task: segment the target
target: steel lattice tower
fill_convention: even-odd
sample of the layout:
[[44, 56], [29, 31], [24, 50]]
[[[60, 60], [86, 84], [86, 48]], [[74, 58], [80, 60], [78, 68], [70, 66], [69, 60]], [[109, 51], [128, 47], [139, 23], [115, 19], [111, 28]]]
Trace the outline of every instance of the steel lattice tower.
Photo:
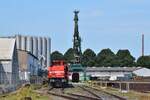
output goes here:
[[73, 42], [73, 46], [74, 52], [75, 62], [80, 62], [82, 52], [81, 49], [81, 39], [79, 35], [78, 22], [78, 13], [80, 12], [75, 10], [74, 13], [75, 14], [74, 17], [74, 29]]

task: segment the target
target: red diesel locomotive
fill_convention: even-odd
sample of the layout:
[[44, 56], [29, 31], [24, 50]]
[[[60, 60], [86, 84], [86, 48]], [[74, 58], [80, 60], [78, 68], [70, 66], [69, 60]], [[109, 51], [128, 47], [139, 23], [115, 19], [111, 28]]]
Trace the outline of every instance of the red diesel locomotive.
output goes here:
[[53, 61], [51, 65], [48, 69], [48, 76], [49, 86], [52, 87], [63, 87], [68, 84], [68, 67], [66, 63], [64, 61], [60, 60], [56, 60], [54, 61]]

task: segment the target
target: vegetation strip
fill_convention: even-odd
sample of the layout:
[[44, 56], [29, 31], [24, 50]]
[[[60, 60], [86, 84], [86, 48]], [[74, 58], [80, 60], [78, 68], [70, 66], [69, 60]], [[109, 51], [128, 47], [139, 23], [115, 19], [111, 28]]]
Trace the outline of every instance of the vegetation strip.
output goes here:
[[0, 96], [0, 100], [20, 100], [29, 99], [29, 98], [33, 100], [49, 100], [49, 97], [45, 95], [41, 95], [40, 93], [37, 93], [34, 91], [35, 87], [38, 87], [36, 86], [32, 86], [34, 85], [30, 86], [22, 86], [21, 88], [14, 92], [10, 93]]

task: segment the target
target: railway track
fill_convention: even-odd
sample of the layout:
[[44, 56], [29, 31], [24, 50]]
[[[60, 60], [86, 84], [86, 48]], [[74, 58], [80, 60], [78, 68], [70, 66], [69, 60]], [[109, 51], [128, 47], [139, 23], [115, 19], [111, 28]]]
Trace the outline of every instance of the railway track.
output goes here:
[[58, 94], [51, 92], [47, 92], [48, 94], [59, 97], [70, 100], [79, 100], [75, 98], [70, 96], [59, 94]]
[[125, 98], [112, 94], [107, 92], [96, 89], [86, 86], [79, 86], [79, 87], [88, 92], [93, 94], [94, 95], [102, 98], [102, 100], [127, 100]]
[[94, 88], [83, 85], [75, 85], [71, 88], [53, 88], [49, 90], [47, 89], [49, 88], [44, 88], [38, 91], [41, 91], [41, 93], [44, 93], [50, 96], [51, 97], [53, 97], [53, 100], [127, 100], [123, 98], [109, 93], [107, 93], [104, 91], [102, 91], [95, 89]]
[[[65, 99], [72, 100], [103, 100], [101, 98], [96, 96], [94, 97], [86, 96], [81, 94], [79, 95], [80, 94], [70, 93], [66, 93], [65, 94], [64, 89], [60, 89], [54, 88], [49, 91], [47, 93], [54, 96], [61, 97]], [[93, 94], [92, 93], [92, 95], [93, 95]]]
[[93, 92], [88, 89], [87, 89], [82, 86], [77, 86], [79, 87], [83, 90], [89, 93], [98, 98], [102, 100], [102, 98], [100, 96]]
[[102, 100], [100, 99], [87, 96], [80, 95], [76, 94], [68, 93], [69, 95], [74, 96], [78, 98], [78, 100]]

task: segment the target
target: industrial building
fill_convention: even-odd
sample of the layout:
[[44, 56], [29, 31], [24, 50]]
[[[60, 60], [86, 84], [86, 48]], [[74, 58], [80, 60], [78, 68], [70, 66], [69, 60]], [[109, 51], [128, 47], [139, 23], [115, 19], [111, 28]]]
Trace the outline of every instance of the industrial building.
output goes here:
[[51, 47], [51, 43], [50, 38], [46, 37], [38, 37], [30, 36], [16, 35], [15, 38], [16, 36], [17, 49], [19, 50], [23, 50], [29, 52], [40, 60], [40, 63], [42, 67], [42, 69], [46, 69], [49, 65], [50, 67], [50, 57]]
[[139, 69], [139, 71], [144, 68], [138, 67], [87, 67], [86, 70], [86, 75], [91, 77], [92, 79], [107, 80], [130, 80], [128, 79], [132, 78], [133, 72], [137, 72]]
[[0, 84], [16, 84], [16, 82], [20, 83], [25, 82], [29, 82], [31, 78], [31, 76], [35, 76], [37, 80], [38, 79], [37, 74], [38, 76], [38, 70], [41, 69], [47, 69], [48, 66], [50, 66], [50, 51], [51, 53], [50, 45], [51, 43], [50, 38], [46, 37], [36, 37], [30, 36], [14, 35], [16, 36], [6, 37], [1, 37], [0, 40]]
[[19, 67], [20, 65], [19, 70], [19, 76], [22, 83], [25, 82], [30, 82], [30, 77], [33, 76], [37, 76], [38, 74], [38, 70], [40, 67], [39, 61], [37, 57], [30, 53], [30, 52], [22, 50], [18, 50], [18, 57]]
[[17, 54], [16, 43], [15, 38], [0, 38], [0, 85], [17, 85], [19, 82], [19, 73], [18, 58]]

